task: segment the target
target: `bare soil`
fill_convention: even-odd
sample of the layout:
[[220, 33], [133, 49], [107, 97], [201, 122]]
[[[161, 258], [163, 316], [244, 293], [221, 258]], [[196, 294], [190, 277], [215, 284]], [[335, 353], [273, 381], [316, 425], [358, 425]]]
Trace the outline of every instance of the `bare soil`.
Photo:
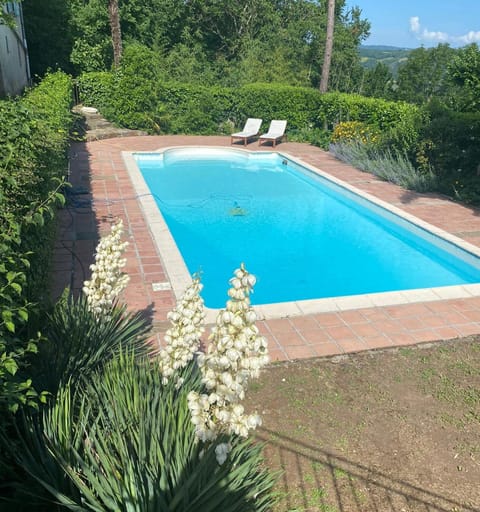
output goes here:
[[263, 426], [257, 433], [257, 438], [267, 442], [265, 449], [266, 462], [272, 469], [281, 471], [277, 485], [278, 503], [274, 512], [374, 512], [394, 511], [403, 512], [463, 512], [480, 511], [480, 338], [469, 338], [420, 347], [313, 360], [273, 364], [248, 391], [247, 407], [259, 411], [263, 417]]

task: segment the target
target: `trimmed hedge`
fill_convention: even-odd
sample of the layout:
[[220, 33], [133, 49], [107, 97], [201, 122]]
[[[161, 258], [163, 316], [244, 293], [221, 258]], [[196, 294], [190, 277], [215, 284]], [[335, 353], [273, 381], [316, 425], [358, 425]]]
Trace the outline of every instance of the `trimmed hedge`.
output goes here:
[[21, 370], [26, 367], [29, 353], [35, 352], [38, 339], [32, 340], [30, 334], [33, 313], [39, 308], [33, 302], [42, 303], [47, 299], [50, 286], [48, 273], [54, 230], [55, 204], [63, 197], [60, 193], [61, 180], [67, 170], [67, 152], [73, 117], [70, 110], [72, 102], [72, 79], [63, 73], [47, 74], [41, 84], [27, 92], [23, 98], [0, 101], [0, 212], [0, 412], [6, 407], [15, 410], [20, 403], [35, 404], [36, 394], [31, 387], [31, 382]]
[[[417, 136], [419, 125], [423, 119], [420, 109], [416, 106], [401, 102], [391, 102], [380, 99], [337, 93], [320, 94], [316, 89], [272, 84], [251, 84], [236, 88], [202, 87], [184, 84], [162, 82], [160, 77], [156, 76], [150, 71], [143, 73], [135, 67], [135, 75], [127, 72], [131, 64], [124, 64], [121, 70], [113, 75], [109, 73], [87, 73], [80, 76], [78, 82], [82, 102], [97, 107], [110, 120], [130, 128], [145, 129], [151, 133], [190, 133], [203, 134], [228, 133], [241, 126], [248, 117], [261, 117], [267, 124], [273, 119], [288, 119], [288, 131], [306, 134], [323, 129], [331, 130], [338, 123], [344, 121], [360, 121], [384, 133], [387, 138], [391, 136], [401, 144], [411, 145]], [[401, 126], [402, 138], [395, 134], [397, 126]]]
[[455, 112], [439, 105], [431, 104], [429, 111], [431, 121], [423, 129], [421, 135], [424, 144], [422, 155], [434, 169], [439, 181], [440, 190], [448, 195], [452, 195], [465, 202], [479, 204], [480, 200], [480, 114], [471, 112]]

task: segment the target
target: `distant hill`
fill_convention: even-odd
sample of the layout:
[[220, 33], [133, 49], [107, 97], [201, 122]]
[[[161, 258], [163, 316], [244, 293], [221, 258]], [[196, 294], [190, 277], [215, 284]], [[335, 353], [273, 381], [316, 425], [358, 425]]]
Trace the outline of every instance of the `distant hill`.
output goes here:
[[380, 62], [386, 65], [391, 70], [394, 75], [396, 75], [398, 70], [399, 65], [407, 60], [409, 53], [413, 50], [410, 48], [401, 48], [392, 46], [374, 45], [366, 45], [360, 46], [359, 51], [362, 65], [367, 68], [373, 68]]

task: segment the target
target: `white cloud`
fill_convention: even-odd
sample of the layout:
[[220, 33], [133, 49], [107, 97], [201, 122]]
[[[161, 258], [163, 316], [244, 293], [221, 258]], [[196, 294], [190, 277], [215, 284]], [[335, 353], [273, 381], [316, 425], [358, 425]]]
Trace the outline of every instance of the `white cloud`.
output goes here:
[[417, 33], [420, 31], [420, 22], [419, 17], [415, 16], [410, 18], [410, 28], [412, 32]]
[[417, 16], [410, 17], [410, 31], [421, 41], [432, 41], [440, 43], [447, 43], [468, 44], [476, 42], [480, 42], [480, 31], [470, 31], [466, 34], [459, 36], [455, 36], [439, 31], [430, 31], [426, 28], [422, 28], [419, 17]]
[[459, 42], [463, 43], [468, 44], [480, 41], [480, 31], [469, 31], [468, 33], [462, 36], [460, 36], [456, 38]]

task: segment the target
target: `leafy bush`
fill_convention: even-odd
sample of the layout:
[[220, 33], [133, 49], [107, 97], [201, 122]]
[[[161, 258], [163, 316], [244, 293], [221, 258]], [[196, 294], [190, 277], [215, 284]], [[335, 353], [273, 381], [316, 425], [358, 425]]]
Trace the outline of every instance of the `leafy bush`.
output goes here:
[[307, 127], [323, 127], [316, 125], [316, 120], [320, 103], [321, 94], [313, 88], [294, 87], [277, 84], [249, 84], [235, 90], [235, 98], [236, 120], [243, 120], [249, 117], [258, 117], [269, 123], [273, 119], [286, 119], [288, 123], [288, 129], [301, 129]]
[[200, 134], [214, 134], [220, 132], [222, 123], [232, 118], [233, 107], [234, 103], [231, 90], [219, 87], [212, 87], [196, 86], [188, 84], [162, 83], [159, 87], [159, 100], [171, 119], [171, 133]]
[[107, 115], [108, 110], [111, 104], [111, 97], [113, 89], [114, 75], [109, 72], [91, 72], [89, 73], [85, 73], [76, 79], [76, 83], [79, 89], [80, 98], [85, 105], [90, 106], [94, 106], [103, 112]]
[[301, 129], [289, 131], [288, 136], [288, 140], [293, 141], [307, 143], [317, 146], [327, 151], [328, 151], [331, 141], [331, 133], [330, 131], [319, 128], [306, 127]]
[[469, 113], [455, 112], [433, 102], [429, 107], [430, 123], [426, 125], [422, 131], [421, 136], [426, 145], [423, 151], [423, 155], [432, 167], [438, 179], [441, 191], [465, 201], [478, 203], [480, 192], [480, 113]]
[[[108, 78], [105, 74], [85, 74], [78, 78], [83, 101], [95, 105], [111, 120], [128, 127], [146, 129], [150, 132], [159, 132], [203, 134], [224, 133], [226, 126], [234, 125], [240, 128], [248, 117], [260, 117], [267, 123], [274, 119], [287, 119], [288, 129], [298, 141], [303, 133], [306, 141], [316, 143], [324, 147], [326, 143], [325, 133], [342, 121], [358, 121], [366, 124], [373, 133], [382, 132], [385, 144], [390, 143], [398, 150], [409, 150], [414, 146], [423, 117], [418, 107], [404, 103], [339, 93], [320, 94], [316, 89], [275, 84], [250, 84], [235, 88], [210, 87], [187, 84], [162, 82], [162, 76], [153, 77], [151, 71], [141, 66], [130, 68], [127, 60], [120, 71]], [[96, 81], [102, 82], [98, 89], [91, 83]]]
[[369, 98], [354, 94], [329, 93], [322, 95], [318, 121], [323, 123], [325, 127], [332, 129], [339, 123], [346, 121], [359, 121], [365, 123], [375, 133], [381, 133], [381, 137], [378, 143], [385, 149], [389, 148], [397, 152], [410, 152], [415, 149], [421, 128], [425, 122], [424, 112], [417, 106], [402, 102], [397, 102], [374, 98]]
[[42, 82], [20, 99], [0, 101], [0, 194], [0, 332], [0, 409], [8, 408], [15, 411], [20, 404], [36, 405], [36, 394], [32, 387], [31, 379], [23, 372], [27, 365], [27, 355], [36, 351], [38, 337], [30, 335], [29, 329], [35, 309], [33, 301], [41, 302], [46, 299], [49, 287], [48, 273], [54, 226], [55, 204], [64, 199], [59, 191], [67, 166], [68, 135], [72, 120], [70, 109], [72, 98], [72, 83], [70, 78], [62, 73], [48, 74]]

